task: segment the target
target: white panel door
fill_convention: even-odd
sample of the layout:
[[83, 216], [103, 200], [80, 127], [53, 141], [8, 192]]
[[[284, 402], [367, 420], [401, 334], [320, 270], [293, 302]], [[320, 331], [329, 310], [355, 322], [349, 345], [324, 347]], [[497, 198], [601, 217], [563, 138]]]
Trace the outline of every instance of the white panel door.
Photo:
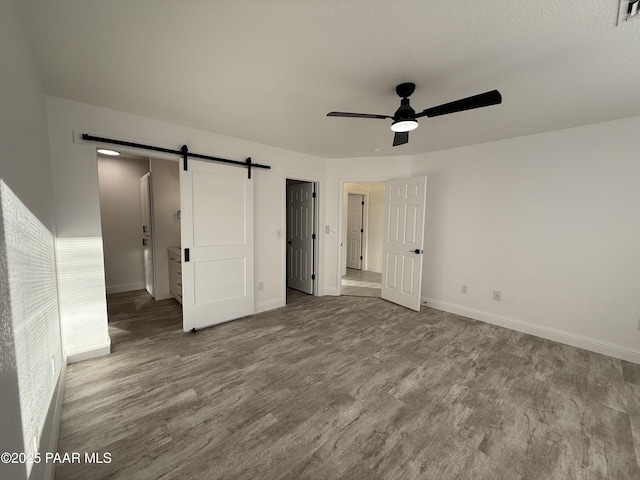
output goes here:
[[426, 202], [426, 193], [427, 179], [425, 175], [416, 177], [392, 179], [385, 182], [385, 216], [383, 250], [382, 287], [381, 294], [382, 298], [414, 310], [420, 311], [421, 286], [423, 259], [424, 227], [424, 218]]
[[254, 313], [253, 265], [253, 189], [252, 180], [247, 179], [247, 169], [189, 159], [187, 171], [180, 170], [182, 266], [183, 310], [183, 329], [187, 331], [213, 325]]
[[287, 186], [287, 264], [287, 286], [309, 294], [313, 294], [313, 263], [314, 259], [313, 242], [314, 209], [313, 198], [314, 184], [309, 182], [291, 184]]
[[362, 238], [363, 234], [362, 230], [363, 226], [363, 195], [348, 193], [347, 235], [347, 268], [358, 269], [362, 269]]

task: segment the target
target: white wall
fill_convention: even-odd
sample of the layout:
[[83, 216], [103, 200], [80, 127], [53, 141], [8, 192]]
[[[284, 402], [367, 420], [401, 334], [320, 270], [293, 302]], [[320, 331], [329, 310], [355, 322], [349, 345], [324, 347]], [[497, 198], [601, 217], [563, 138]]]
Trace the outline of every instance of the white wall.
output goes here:
[[[326, 160], [311, 156], [156, 120], [50, 96], [47, 99], [56, 217], [59, 238], [85, 240], [86, 246], [79, 246], [86, 254], [86, 261], [93, 260], [95, 266], [91, 271], [98, 272], [94, 240], [101, 242], [101, 235], [95, 143], [74, 141], [73, 132], [98, 134], [104, 136], [178, 149], [186, 143], [190, 151], [239, 160], [251, 156], [254, 162], [271, 165], [273, 170], [253, 169], [254, 193], [254, 224], [256, 239], [254, 276], [256, 283], [264, 281], [264, 289], [255, 291], [256, 311], [279, 307], [285, 303], [285, 177], [319, 181], [319, 199], [323, 198]], [[105, 353], [109, 343], [104, 295], [105, 286], [94, 283], [84, 291], [85, 299], [77, 299], [76, 310], [90, 308], [92, 313], [85, 318], [86, 325], [72, 327], [79, 333], [94, 336], [87, 348], [87, 355]], [[63, 271], [71, 273], [77, 268], [70, 259], [62, 264]], [[319, 274], [320, 283], [326, 276], [321, 263]], [[144, 155], [149, 153], [142, 150], [130, 150], [132, 154]], [[71, 312], [65, 310], [62, 322]], [[320, 248], [322, 252], [324, 240], [320, 238]], [[320, 205], [320, 219], [324, 207]], [[159, 158], [176, 159], [159, 155]]]
[[[94, 143], [73, 143], [72, 131], [87, 132], [174, 148], [186, 143], [191, 151], [238, 159], [252, 156], [255, 162], [273, 165], [273, 171], [255, 170], [255, 282], [264, 282], [264, 290], [255, 292], [257, 312], [285, 304], [285, 178], [319, 181], [320, 216], [320, 294], [340, 294], [340, 249], [343, 182], [377, 181], [414, 174], [429, 174], [423, 294], [433, 305], [579, 345], [638, 360], [638, 305], [631, 295], [639, 290], [639, 276], [634, 274], [638, 261], [638, 223], [633, 220], [638, 210], [637, 180], [639, 164], [635, 158], [639, 118], [579, 128], [411, 157], [380, 157], [326, 160], [208, 132], [48, 96], [48, 111], [58, 237], [101, 239]], [[106, 329], [106, 315], [93, 318], [93, 330]], [[104, 306], [104, 287], [93, 286], [93, 299], [101, 298]], [[492, 290], [502, 290], [502, 302], [491, 300]], [[459, 293], [463, 281], [470, 288], [466, 297]], [[323, 233], [326, 225], [336, 233]]]
[[169, 290], [168, 247], [180, 247], [180, 222], [175, 215], [180, 208], [179, 162], [175, 161], [150, 158], [152, 182], [153, 212], [153, 233], [155, 276], [156, 301], [172, 297]]
[[[342, 268], [342, 233], [343, 201], [344, 183], [353, 182], [377, 182], [397, 177], [406, 177], [411, 175], [412, 163], [412, 157], [406, 156], [396, 157], [367, 157], [344, 159], [331, 159], [327, 161], [327, 186], [325, 198], [325, 206], [326, 210], [325, 223], [320, 225], [321, 237], [325, 243], [325, 249], [323, 250], [325, 270], [324, 274], [325, 284], [324, 294], [331, 295], [340, 295], [340, 291]], [[324, 234], [325, 225], [336, 232], [335, 234]]]
[[364, 182], [358, 183], [348, 182], [344, 184], [344, 192], [342, 208], [342, 238], [343, 274], [346, 267], [346, 262], [347, 206], [348, 194], [351, 192], [368, 194], [368, 204], [366, 207], [367, 217], [365, 220], [366, 239], [364, 247], [365, 251], [366, 270], [381, 273], [382, 271], [382, 250], [384, 226], [384, 198], [385, 186], [383, 182]]
[[[640, 315], [640, 219], [640, 136], [640, 117], [421, 155], [415, 158], [413, 173], [429, 175], [427, 198], [425, 259], [422, 295], [435, 307], [634, 361], [640, 363], [640, 333], [637, 328]], [[502, 291], [502, 301], [492, 301], [492, 290]], [[468, 285], [468, 294], [461, 294], [461, 284]]]
[[[52, 189], [44, 93], [14, 1], [2, 1], [0, 5], [0, 62], [2, 69], [0, 80], [0, 177], [51, 234], [55, 235]], [[25, 318], [16, 301], [30, 299], [30, 291], [22, 292], [21, 299], [11, 298], [6, 266], [2, 261], [0, 273], [0, 452], [23, 452], [34, 444], [32, 437], [23, 442], [22, 422], [26, 416], [41, 420], [40, 451], [55, 451], [63, 386], [64, 370], [57, 309], [47, 312], [47, 329], [56, 329], [55, 339], [42, 337], [42, 331], [28, 331], [32, 341], [42, 349], [37, 355], [46, 359], [45, 364], [31, 365], [32, 368], [51, 370], [51, 357], [57, 368], [53, 380], [57, 387], [44, 402], [50, 406], [43, 420], [38, 412], [33, 410], [33, 402], [21, 406], [19, 384], [32, 373], [26, 366], [17, 364], [16, 345], [21, 340], [14, 327], [19, 330], [30, 329], [32, 318]], [[25, 465], [0, 463], [0, 478], [23, 479], [27, 474]], [[52, 475], [51, 468], [43, 464], [33, 466], [30, 478], [41, 478]], [[40, 287], [52, 292], [55, 299], [56, 280], [43, 275], [38, 281], [47, 281]], [[0, 250], [5, 251], [4, 234], [0, 231]], [[46, 270], [55, 271], [55, 262], [49, 261]], [[21, 392], [24, 397], [35, 392]]]
[[144, 271], [141, 241], [141, 216], [140, 177], [149, 172], [149, 159], [98, 156], [99, 191], [102, 237], [103, 241], [105, 269], [105, 277], [107, 293], [125, 292], [144, 288]]

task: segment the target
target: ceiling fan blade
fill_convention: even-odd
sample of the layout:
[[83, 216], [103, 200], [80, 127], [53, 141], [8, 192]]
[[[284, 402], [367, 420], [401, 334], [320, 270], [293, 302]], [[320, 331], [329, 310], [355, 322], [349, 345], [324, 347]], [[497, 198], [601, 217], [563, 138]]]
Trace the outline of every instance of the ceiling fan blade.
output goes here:
[[498, 90], [494, 90], [448, 103], [426, 109], [422, 112], [418, 113], [415, 117], [418, 118], [424, 116], [433, 117], [458, 112], [482, 107], [499, 104], [502, 102], [502, 96]]
[[395, 132], [393, 143], [393, 146], [396, 146], [408, 143], [409, 133], [410, 132]]
[[332, 117], [362, 118], [366, 118], [381, 119], [394, 118], [388, 115], [368, 114], [361, 113], [341, 112], [331, 112], [326, 115]]

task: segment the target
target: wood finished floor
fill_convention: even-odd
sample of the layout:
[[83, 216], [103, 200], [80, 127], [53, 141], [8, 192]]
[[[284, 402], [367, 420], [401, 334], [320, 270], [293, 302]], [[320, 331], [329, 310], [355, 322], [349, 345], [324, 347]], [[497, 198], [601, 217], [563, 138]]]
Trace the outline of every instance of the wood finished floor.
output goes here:
[[637, 459], [640, 448], [640, 366], [424, 307], [418, 314], [379, 299], [356, 297], [316, 297], [290, 292], [288, 306], [190, 334], [181, 331], [181, 309], [174, 300], [154, 302], [142, 292], [109, 296], [110, 332], [114, 347], [112, 355], [69, 365], [59, 445], [59, 452], [111, 452], [112, 462], [104, 465], [64, 464], [56, 468], [56, 480], [73, 479], [330, 479], [640, 479]]
[[376, 272], [346, 268], [346, 275], [341, 278], [341, 295], [359, 296], [380, 297], [381, 295], [381, 280], [382, 274]]

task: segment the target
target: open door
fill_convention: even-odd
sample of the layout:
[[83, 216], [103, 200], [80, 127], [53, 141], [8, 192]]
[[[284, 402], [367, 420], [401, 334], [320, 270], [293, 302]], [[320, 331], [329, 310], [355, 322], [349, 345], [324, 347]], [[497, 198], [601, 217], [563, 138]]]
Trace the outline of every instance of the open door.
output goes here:
[[426, 201], [426, 193], [427, 179], [425, 175], [416, 177], [392, 179], [385, 182], [385, 216], [383, 250], [382, 280], [381, 297], [387, 300], [417, 311], [420, 311], [421, 283], [422, 277], [424, 230], [424, 220]]
[[310, 182], [287, 182], [287, 286], [308, 294], [313, 294], [314, 274], [313, 270], [314, 254], [314, 184]]
[[254, 313], [253, 262], [253, 186], [245, 169], [208, 162], [189, 159], [188, 170], [180, 170], [182, 269], [183, 309], [183, 329], [187, 331], [213, 325]]

